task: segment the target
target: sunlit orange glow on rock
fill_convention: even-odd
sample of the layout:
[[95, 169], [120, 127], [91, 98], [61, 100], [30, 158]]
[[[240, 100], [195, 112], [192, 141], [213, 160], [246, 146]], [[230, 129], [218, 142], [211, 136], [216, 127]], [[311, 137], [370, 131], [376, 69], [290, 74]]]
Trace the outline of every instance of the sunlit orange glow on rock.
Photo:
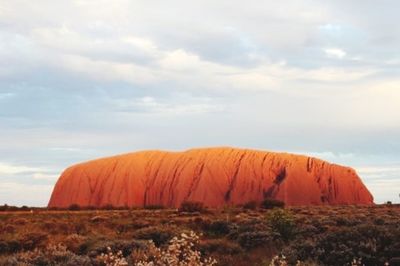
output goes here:
[[206, 148], [202, 149], [194, 149], [182, 152], [144, 151], [104, 158], [78, 164], [70, 167], [64, 171], [56, 184], [49, 202], [49, 207], [67, 207], [74, 203], [83, 206], [101, 206], [109, 204], [116, 206], [130, 206], [161, 205], [173, 207], [179, 206], [181, 202], [186, 200], [203, 202], [206, 206], [213, 207], [242, 204], [252, 200], [261, 201], [266, 197], [284, 201], [288, 205], [354, 204], [373, 204], [373, 197], [352, 168], [332, 164], [318, 159], [300, 155], [231, 148]]

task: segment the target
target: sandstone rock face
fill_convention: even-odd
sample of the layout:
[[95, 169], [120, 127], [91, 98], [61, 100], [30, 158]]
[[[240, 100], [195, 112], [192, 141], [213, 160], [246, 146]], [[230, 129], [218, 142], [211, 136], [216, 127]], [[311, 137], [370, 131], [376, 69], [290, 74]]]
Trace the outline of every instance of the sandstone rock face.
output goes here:
[[373, 204], [373, 197], [353, 169], [329, 163], [315, 158], [299, 155], [230, 148], [206, 148], [204, 149], [194, 149], [182, 152], [144, 151], [104, 158], [78, 164], [70, 167], [64, 171], [56, 184], [49, 202], [49, 207], [67, 207], [74, 203], [83, 206], [100, 206], [110, 204], [114, 206], [139, 206], [150, 205], [179, 206], [184, 200], [199, 201], [210, 207], [219, 207], [232, 204], [242, 204], [252, 200], [261, 201], [266, 197], [282, 200], [288, 205], [349, 204]]

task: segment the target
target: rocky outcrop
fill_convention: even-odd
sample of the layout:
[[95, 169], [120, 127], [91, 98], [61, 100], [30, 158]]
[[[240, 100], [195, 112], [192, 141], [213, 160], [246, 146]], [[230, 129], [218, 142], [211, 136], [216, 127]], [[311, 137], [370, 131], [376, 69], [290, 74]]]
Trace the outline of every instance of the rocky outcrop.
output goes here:
[[240, 204], [253, 200], [260, 201], [267, 197], [282, 200], [288, 205], [349, 204], [373, 204], [373, 197], [352, 168], [331, 164], [325, 161], [305, 156], [299, 155], [230, 148], [207, 148], [203, 149], [194, 149], [182, 152], [144, 151], [104, 158], [78, 164], [70, 167], [64, 171], [56, 184], [49, 202], [49, 207], [67, 207], [74, 203], [84, 206], [100, 206], [110, 204], [117, 206], [138, 206], [160, 204], [166, 206], [179, 206], [181, 202], [186, 200], [199, 201], [210, 207], [217, 207], [229, 204]]

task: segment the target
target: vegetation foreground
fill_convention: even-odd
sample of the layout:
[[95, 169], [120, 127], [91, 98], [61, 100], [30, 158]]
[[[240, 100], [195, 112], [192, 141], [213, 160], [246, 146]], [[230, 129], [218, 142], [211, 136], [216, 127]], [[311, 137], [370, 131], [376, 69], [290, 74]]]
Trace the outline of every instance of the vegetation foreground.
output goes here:
[[14, 211], [4, 208], [0, 213], [0, 265], [183, 265], [399, 265], [400, 249], [400, 205], [295, 207], [266, 209], [251, 204], [241, 207], [228, 207], [218, 210], [209, 210], [192, 203], [179, 209], [164, 209], [159, 206], [150, 206], [146, 209], [112, 210], [80, 210], [79, 206], [73, 206], [68, 210], [28, 209]]

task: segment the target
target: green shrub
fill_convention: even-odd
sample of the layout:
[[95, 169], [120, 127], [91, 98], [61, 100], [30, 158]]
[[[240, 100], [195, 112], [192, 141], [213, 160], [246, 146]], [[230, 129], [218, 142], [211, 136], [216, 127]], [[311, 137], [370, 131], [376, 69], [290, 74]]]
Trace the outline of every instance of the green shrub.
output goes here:
[[140, 229], [135, 231], [134, 236], [134, 237], [138, 239], [142, 239], [151, 240], [158, 246], [162, 245], [168, 242], [176, 233], [176, 232], [175, 228], [163, 226], [150, 226], [152, 227], [148, 227]]
[[214, 236], [218, 236], [225, 235], [229, 234], [230, 230], [230, 223], [226, 221], [222, 220], [219, 220], [208, 223], [204, 223], [202, 224], [203, 230], [208, 232], [210, 235]]
[[283, 209], [275, 209], [270, 211], [270, 212], [267, 216], [267, 222], [271, 228], [273, 232], [278, 233], [284, 241], [292, 240], [295, 235], [296, 228], [293, 215], [288, 211]]
[[279, 200], [273, 199], [272, 199], [266, 198], [268, 199], [264, 199], [261, 204], [261, 207], [265, 209], [282, 208], [284, 208], [285, 204], [284, 202]]
[[179, 207], [179, 212], [204, 212], [205, 210], [204, 204], [202, 202], [190, 201], [184, 201], [183, 203], [182, 201], [180, 208]]

